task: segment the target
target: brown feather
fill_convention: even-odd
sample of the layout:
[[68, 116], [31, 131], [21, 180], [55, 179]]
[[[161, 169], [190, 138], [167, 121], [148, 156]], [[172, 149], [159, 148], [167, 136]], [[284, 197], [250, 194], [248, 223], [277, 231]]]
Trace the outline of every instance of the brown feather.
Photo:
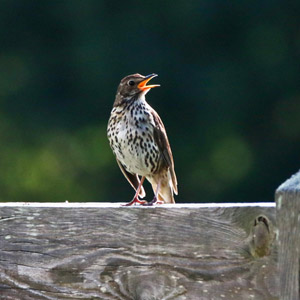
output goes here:
[[174, 168], [174, 162], [172, 153], [165, 128], [163, 122], [155, 110], [152, 111], [155, 123], [154, 132], [154, 139], [158, 146], [161, 152], [163, 160], [164, 160], [164, 164], [169, 170], [171, 176], [173, 188], [174, 193], [177, 195], [178, 193], [177, 184], [177, 180]]

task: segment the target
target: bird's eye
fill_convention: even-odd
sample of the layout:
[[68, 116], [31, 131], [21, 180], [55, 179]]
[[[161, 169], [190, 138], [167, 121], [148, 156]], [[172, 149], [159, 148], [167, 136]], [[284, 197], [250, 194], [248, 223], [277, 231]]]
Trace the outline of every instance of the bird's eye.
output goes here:
[[133, 86], [135, 85], [135, 82], [132, 80], [131, 79], [128, 83], [128, 85]]

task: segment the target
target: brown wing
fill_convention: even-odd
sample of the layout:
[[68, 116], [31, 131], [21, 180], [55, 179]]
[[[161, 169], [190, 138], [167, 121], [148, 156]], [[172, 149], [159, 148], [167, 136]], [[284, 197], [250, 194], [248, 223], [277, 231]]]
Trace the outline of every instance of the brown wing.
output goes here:
[[175, 194], [177, 195], [178, 193], [177, 184], [177, 180], [174, 168], [174, 164], [172, 152], [170, 146], [165, 128], [163, 123], [158, 114], [153, 110], [153, 115], [155, 124], [154, 131], [154, 139], [158, 146], [162, 154], [162, 156], [167, 167], [169, 167], [170, 174], [172, 179], [173, 189]]
[[[139, 186], [140, 180], [138, 176], [138, 175], [135, 174], [135, 175], [128, 172], [118, 159], [116, 159], [119, 166], [123, 174], [134, 189], [137, 190], [138, 186]], [[146, 194], [144, 189], [142, 185], [139, 195], [141, 198], [145, 197]]]

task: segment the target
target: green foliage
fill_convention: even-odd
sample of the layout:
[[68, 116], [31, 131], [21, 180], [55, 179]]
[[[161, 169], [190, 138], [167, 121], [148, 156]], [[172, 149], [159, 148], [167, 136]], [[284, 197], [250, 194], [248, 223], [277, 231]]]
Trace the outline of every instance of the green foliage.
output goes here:
[[[126, 1], [38, 1], [2, 0], [0, 4], [0, 34], [1, 38], [0, 69], [0, 201], [129, 201], [134, 193], [119, 171], [106, 139], [106, 126], [117, 86], [123, 76], [137, 72], [145, 75], [154, 72], [160, 75], [155, 81], [162, 85], [148, 94], [147, 100], [160, 114], [166, 126], [173, 151], [179, 184], [178, 202], [272, 201], [275, 188], [299, 168], [300, 100], [299, 69], [300, 35], [299, 2], [271, 1], [238, 2], [202, 1], [156, 1], [152, 2]], [[153, 196], [148, 187], [148, 200]]]

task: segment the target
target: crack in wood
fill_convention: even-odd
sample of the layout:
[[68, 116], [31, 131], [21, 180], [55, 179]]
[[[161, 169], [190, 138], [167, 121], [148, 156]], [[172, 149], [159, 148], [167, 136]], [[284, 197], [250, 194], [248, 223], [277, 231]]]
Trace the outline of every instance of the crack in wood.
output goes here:
[[[0, 227], [0, 299], [38, 299], [118, 299], [122, 300], [173, 299], [179, 300], [208, 299], [250, 299], [263, 300], [278, 299], [276, 252], [276, 240], [272, 237], [276, 228], [274, 207], [267, 206], [235, 207], [211, 207], [193, 206], [176, 208], [176, 206], [151, 209], [125, 209], [118, 207], [89, 208], [47, 207], [34, 207], [28, 206], [1, 207], [0, 216], [14, 215], [14, 218]], [[36, 214], [34, 218], [23, 217]]]

